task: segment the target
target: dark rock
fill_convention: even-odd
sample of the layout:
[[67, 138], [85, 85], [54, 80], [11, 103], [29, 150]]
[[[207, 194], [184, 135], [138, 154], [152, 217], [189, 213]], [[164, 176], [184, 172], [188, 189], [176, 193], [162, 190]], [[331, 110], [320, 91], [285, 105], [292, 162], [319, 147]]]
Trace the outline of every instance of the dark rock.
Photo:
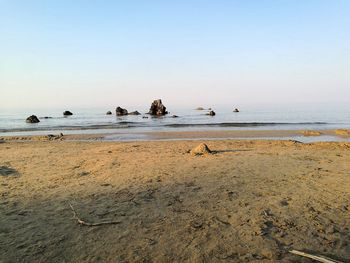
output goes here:
[[128, 113], [128, 115], [141, 115], [141, 113], [137, 111], [133, 111], [133, 112]]
[[69, 116], [73, 115], [73, 113], [69, 111], [64, 111], [63, 114], [65, 116]]
[[166, 108], [162, 103], [161, 99], [157, 99], [159, 100], [154, 100], [150, 108], [149, 113], [151, 115], [162, 116], [168, 114], [168, 111], [167, 113]]
[[172, 115], [172, 118], [178, 118], [180, 116], [174, 115]]
[[118, 106], [116, 109], [116, 115], [119, 116], [123, 116], [128, 115], [128, 111], [127, 110], [122, 108]]
[[238, 113], [239, 111], [239, 109], [235, 108], [233, 112], [234, 112]]
[[55, 140], [64, 139], [62, 137], [64, 136], [63, 133], [58, 134], [60, 135], [55, 135], [51, 134], [47, 135], [47, 139], [50, 140]]
[[148, 116], [144, 116], [141, 118], [145, 119], [148, 119]]
[[53, 117], [43, 116], [45, 117], [40, 117], [40, 119], [51, 119]]
[[212, 111], [210, 111], [205, 115], [214, 116], [217, 114], [215, 112], [211, 110]]
[[81, 172], [77, 175], [82, 176], [86, 176], [90, 175], [90, 172], [84, 171], [82, 172]]
[[38, 123], [41, 121], [36, 117], [38, 116], [32, 115], [30, 116], [26, 119], [27, 124], [28, 123]]
[[0, 166], [0, 176], [18, 176], [20, 175], [18, 171], [13, 168], [6, 166]]
[[107, 115], [112, 115], [112, 112], [111, 111], [107, 111], [106, 114]]

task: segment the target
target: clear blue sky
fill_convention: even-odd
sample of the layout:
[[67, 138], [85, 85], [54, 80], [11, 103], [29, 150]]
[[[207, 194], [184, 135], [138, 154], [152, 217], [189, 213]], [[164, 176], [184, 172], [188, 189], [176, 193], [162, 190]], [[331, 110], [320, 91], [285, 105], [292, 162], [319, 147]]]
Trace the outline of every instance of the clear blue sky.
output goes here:
[[107, 107], [121, 105], [147, 105], [155, 98], [163, 98], [168, 104], [189, 106], [210, 105], [232, 105], [264, 103], [350, 102], [350, 1], [344, 0], [275, 0], [207, 1], [203, 0], [165, 1], [116, 1], [72, 1], [0, 0], [0, 108], [30, 107]]

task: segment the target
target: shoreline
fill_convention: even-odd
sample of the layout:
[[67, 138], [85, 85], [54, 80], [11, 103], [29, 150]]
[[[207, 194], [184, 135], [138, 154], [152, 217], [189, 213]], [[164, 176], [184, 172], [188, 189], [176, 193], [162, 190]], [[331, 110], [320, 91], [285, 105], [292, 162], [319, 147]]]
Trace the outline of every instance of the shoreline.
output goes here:
[[199, 140], [203, 139], [220, 140], [247, 140], [252, 139], [257, 140], [261, 139], [266, 140], [300, 140], [306, 142], [329, 141], [346, 142], [350, 142], [350, 130], [336, 129], [332, 130], [222, 130], [178, 131], [166, 131], [126, 132], [115, 131], [110, 133], [95, 133], [89, 134], [83, 133], [59, 135], [61, 133], [47, 133], [46, 135], [8, 136], [0, 136], [0, 141], [43, 141], [54, 140], [91, 141], [97, 140], [98, 141], [159, 141], [163, 140], [167, 141], [174, 140]]

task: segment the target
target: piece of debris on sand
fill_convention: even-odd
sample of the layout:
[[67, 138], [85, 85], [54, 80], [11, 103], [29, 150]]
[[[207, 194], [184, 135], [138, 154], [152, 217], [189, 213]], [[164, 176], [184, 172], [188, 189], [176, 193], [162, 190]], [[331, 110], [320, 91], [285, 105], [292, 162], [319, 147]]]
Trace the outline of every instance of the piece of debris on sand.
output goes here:
[[205, 143], [202, 143], [200, 144], [196, 147], [190, 151], [191, 155], [195, 156], [202, 155], [211, 154], [212, 152], [209, 148]]

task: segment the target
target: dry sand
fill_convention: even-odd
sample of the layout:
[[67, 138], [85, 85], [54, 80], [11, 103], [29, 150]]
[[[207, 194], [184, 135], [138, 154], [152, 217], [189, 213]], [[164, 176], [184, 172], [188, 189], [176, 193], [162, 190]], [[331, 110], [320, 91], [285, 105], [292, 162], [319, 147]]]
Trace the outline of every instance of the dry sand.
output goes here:
[[[291, 248], [324, 255], [346, 262], [350, 262], [350, 143], [323, 143], [305, 144], [289, 141], [204, 141], [214, 153], [201, 156], [192, 156], [188, 151], [198, 145], [199, 141], [147, 142], [120, 143], [116, 142], [78, 142], [58, 141], [7, 141], [0, 143], [0, 262], [306, 262], [310, 261], [288, 253]], [[83, 220], [94, 223], [117, 219], [118, 224], [91, 227], [79, 225], [72, 212], [70, 202]]]

